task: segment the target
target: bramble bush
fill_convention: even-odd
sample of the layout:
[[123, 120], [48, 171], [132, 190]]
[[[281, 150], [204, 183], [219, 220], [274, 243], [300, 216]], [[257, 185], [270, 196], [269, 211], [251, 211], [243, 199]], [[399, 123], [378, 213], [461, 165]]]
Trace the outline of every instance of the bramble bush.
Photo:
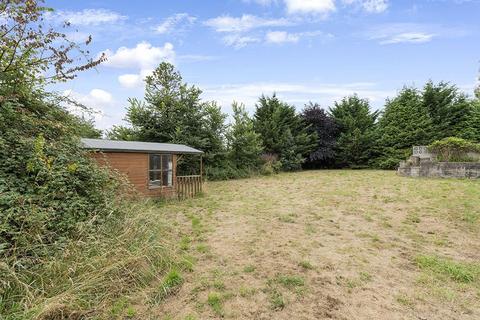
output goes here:
[[80, 120], [60, 107], [36, 100], [22, 99], [10, 99], [0, 103], [0, 254], [3, 258], [12, 257], [34, 261], [36, 257], [46, 255], [55, 247], [59, 247], [64, 239], [79, 236], [83, 230], [88, 230], [87, 226], [97, 224], [117, 211], [118, 206], [113, 203], [117, 200], [116, 192], [122, 183], [113, 173], [99, 167], [87, 156], [75, 134], [82, 124]]

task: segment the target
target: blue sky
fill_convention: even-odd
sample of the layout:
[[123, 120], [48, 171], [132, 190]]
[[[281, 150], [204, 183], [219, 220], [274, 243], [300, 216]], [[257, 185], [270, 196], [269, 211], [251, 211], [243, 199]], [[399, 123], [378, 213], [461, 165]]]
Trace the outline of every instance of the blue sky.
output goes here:
[[244, 0], [114, 1], [110, 0], [56, 1], [46, 0], [46, 4], [57, 10], [47, 18], [54, 24], [66, 20], [71, 23], [70, 36], [80, 41], [90, 34], [94, 37], [89, 50], [94, 56], [106, 51], [108, 62], [57, 88], [97, 110], [95, 117], [97, 126], [103, 130], [122, 122], [128, 97], [143, 97], [142, 79], [162, 61], [170, 61], [178, 68], [187, 82], [198, 86], [204, 91], [203, 99], [218, 101], [225, 112], [229, 112], [232, 100], [244, 103], [251, 112], [259, 95], [277, 93], [281, 98], [300, 109], [309, 101], [319, 102], [325, 108], [346, 95], [356, 93], [370, 100], [374, 108], [382, 108], [386, 97], [392, 97], [404, 84], [421, 86], [429, 79], [436, 81], [444, 80], [455, 84], [469, 94], [473, 92], [480, 64], [480, 0], [427, 0], [423, 1], [367, 0]]

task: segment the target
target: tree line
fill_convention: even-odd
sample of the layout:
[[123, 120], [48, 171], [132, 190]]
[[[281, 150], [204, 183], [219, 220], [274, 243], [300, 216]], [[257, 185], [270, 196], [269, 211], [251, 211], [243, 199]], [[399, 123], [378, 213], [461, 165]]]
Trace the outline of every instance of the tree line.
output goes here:
[[[227, 123], [227, 116], [214, 101], [201, 101], [201, 89], [184, 83], [180, 74], [170, 63], [162, 63], [146, 80], [145, 99], [129, 99], [126, 117], [129, 126], [115, 126], [106, 134], [112, 139], [179, 143], [189, 145], [204, 151], [206, 156], [206, 174], [213, 179], [223, 179], [247, 176], [256, 172], [268, 174], [278, 171], [290, 171], [305, 168], [369, 168], [394, 169], [400, 161], [409, 156], [413, 145], [427, 145], [436, 140], [448, 137], [457, 137], [476, 142], [480, 141], [480, 105], [479, 98], [470, 97], [462, 92], [455, 86], [445, 82], [435, 83], [428, 81], [421, 90], [410, 86], [402, 88], [395, 97], [387, 99], [383, 110], [374, 110], [367, 99], [363, 99], [355, 94], [344, 98], [325, 110], [319, 104], [310, 102], [298, 113], [295, 107], [281, 100], [274, 94], [270, 96], [262, 95], [255, 106], [254, 114], [249, 116], [244, 105], [236, 102], [232, 104], [233, 115], [231, 123]], [[193, 164], [184, 164], [184, 169], [189, 170]]]

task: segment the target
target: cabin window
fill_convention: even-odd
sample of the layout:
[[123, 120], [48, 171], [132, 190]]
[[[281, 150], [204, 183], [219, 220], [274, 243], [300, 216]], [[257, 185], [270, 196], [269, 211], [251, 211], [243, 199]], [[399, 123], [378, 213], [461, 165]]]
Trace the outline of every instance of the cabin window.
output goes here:
[[150, 154], [149, 161], [149, 185], [152, 186], [168, 186], [168, 187], [173, 185], [173, 168], [172, 155], [166, 154]]

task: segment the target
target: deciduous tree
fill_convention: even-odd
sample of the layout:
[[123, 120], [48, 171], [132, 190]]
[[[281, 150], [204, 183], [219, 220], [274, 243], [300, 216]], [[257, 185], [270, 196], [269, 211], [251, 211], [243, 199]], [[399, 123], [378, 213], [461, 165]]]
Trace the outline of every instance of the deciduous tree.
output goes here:
[[309, 127], [309, 131], [316, 134], [318, 138], [316, 148], [307, 156], [306, 167], [318, 168], [331, 166], [334, 164], [335, 156], [335, 146], [337, 137], [338, 129], [333, 118], [323, 109], [318, 104], [310, 102], [304, 109], [302, 113], [302, 117], [305, 124]]

